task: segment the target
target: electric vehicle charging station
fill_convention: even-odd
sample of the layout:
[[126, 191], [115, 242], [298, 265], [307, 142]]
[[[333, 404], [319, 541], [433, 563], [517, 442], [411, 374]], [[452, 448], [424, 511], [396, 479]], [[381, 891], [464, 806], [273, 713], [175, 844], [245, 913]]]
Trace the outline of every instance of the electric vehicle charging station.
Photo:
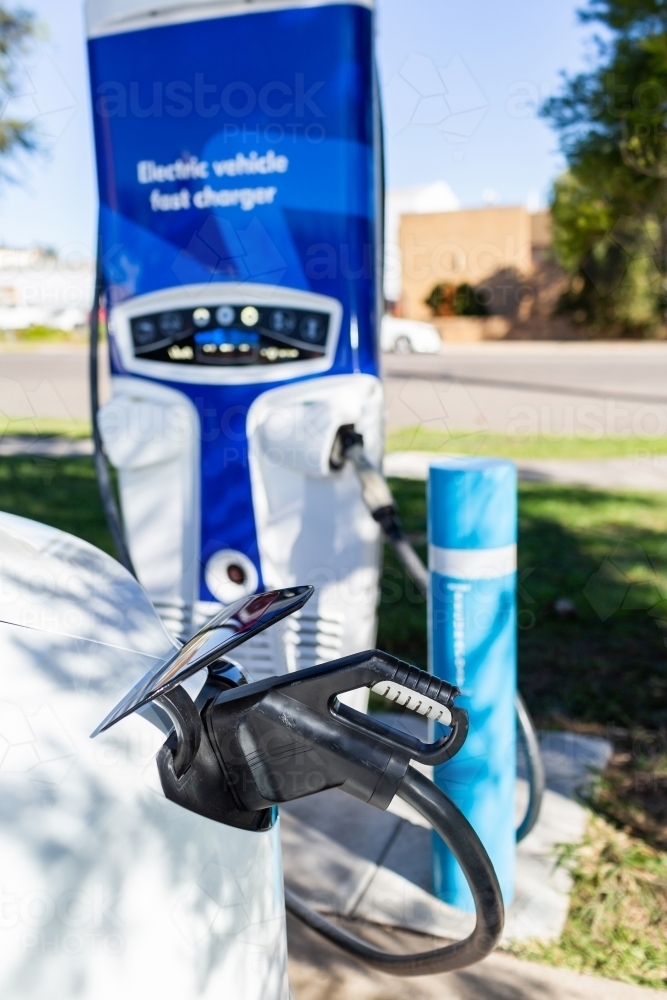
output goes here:
[[378, 374], [376, 335], [379, 324], [381, 183], [380, 125], [373, 55], [372, 0], [339, 3], [290, 0], [284, 2], [89, 0], [86, 5], [100, 200], [100, 259], [107, 306], [113, 397], [98, 415], [106, 453], [117, 470], [125, 535], [137, 575], [171, 633], [185, 638], [222, 606], [258, 591], [306, 582], [318, 584], [314, 601], [283, 627], [246, 645], [239, 655], [256, 678], [371, 647], [374, 643], [380, 546], [378, 526], [369, 518], [353, 468], [332, 469], [330, 455], [340, 426], [353, 426], [363, 434], [367, 452], [377, 466], [382, 456], [382, 389]]
[[[219, 611], [267, 590], [317, 583], [314, 600], [270, 629], [249, 637], [235, 654], [256, 680], [369, 648], [374, 644], [381, 523], [391, 496], [369, 485], [382, 458], [382, 392], [377, 365], [381, 175], [379, 114], [372, 57], [372, 3], [232, 2], [146, 4], [145, 0], [88, 0], [87, 13], [100, 197], [100, 270], [108, 311], [113, 397], [97, 417], [107, 455], [118, 470], [125, 533], [133, 566], [167, 629], [184, 640]], [[418, 577], [425, 572], [403, 538], [394, 540]], [[339, 941], [368, 961], [387, 962], [339, 934]], [[341, 699], [363, 705], [364, 683], [341, 691]], [[412, 696], [399, 685], [393, 693], [400, 705]], [[362, 452], [349, 462], [346, 441]], [[316, 925], [319, 919], [302, 907], [301, 917]], [[293, 110], [298, 122], [282, 121]]]

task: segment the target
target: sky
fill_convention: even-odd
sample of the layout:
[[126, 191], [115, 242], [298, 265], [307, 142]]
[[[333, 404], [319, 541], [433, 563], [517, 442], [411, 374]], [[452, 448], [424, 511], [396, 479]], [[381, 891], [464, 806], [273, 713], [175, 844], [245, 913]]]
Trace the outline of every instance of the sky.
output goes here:
[[[546, 204], [553, 179], [564, 167], [554, 132], [534, 112], [541, 101], [558, 88], [561, 70], [571, 73], [584, 68], [592, 56], [591, 31], [578, 25], [574, 0], [446, 0], [378, 0], [378, 60], [386, 129], [386, 167], [388, 188], [395, 190], [445, 179], [464, 208], [488, 204], [526, 205], [531, 211]], [[44, 136], [45, 151], [15, 166], [16, 183], [0, 182], [0, 244], [15, 246], [48, 245], [61, 251], [93, 249], [96, 213], [96, 192], [82, 0], [24, 0], [41, 21], [41, 38], [24, 61], [23, 96], [18, 106], [28, 116], [36, 116]]]

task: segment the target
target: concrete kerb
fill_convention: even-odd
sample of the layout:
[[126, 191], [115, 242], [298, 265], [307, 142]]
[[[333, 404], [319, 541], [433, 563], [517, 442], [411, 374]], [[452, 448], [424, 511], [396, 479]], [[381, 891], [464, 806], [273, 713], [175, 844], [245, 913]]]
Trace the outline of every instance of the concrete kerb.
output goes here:
[[63, 436], [46, 436], [8, 435], [0, 438], [0, 457], [38, 457], [59, 458], [89, 456], [93, 454], [93, 443], [91, 438], [70, 438]]
[[[652, 456], [650, 461], [640, 457], [591, 460], [521, 460], [516, 463], [520, 480], [525, 481], [579, 485], [595, 489], [626, 489], [638, 491], [667, 492], [667, 456]], [[386, 476], [418, 480], [426, 480], [431, 462], [447, 457], [446, 453], [417, 451], [391, 452], [385, 456], [383, 471]]]

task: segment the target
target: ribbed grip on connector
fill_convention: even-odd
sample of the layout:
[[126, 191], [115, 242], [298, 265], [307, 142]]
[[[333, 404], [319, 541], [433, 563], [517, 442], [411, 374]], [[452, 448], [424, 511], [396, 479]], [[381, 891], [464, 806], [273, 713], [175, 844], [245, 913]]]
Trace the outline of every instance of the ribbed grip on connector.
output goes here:
[[381, 680], [370, 687], [372, 691], [400, 706], [415, 712], [431, 720], [440, 722], [445, 725], [450, 725], [452, 720], [450, 706], [459, 692], [456, 687], [408, 664], [401, 663], [392, 680]]
[[373, 692], [400, 706], [434, 721], [440, 722], [444, 725], [450, 725], [452, 718], [449, 708], [423, 695], [390, 681], [381, 681], [370, 687]]

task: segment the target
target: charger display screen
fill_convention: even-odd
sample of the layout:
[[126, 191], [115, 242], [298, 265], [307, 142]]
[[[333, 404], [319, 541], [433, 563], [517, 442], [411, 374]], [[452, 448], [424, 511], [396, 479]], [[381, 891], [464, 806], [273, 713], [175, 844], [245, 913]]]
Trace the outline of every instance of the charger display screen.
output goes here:
[[320, 358], [324, 356], [330, 331], [331, 317], [327, 312], [303, 309], [238, 303], [167, 310], [131, 318], [130, 324], [135, 357], [184, 365], [211, 365], [222, 366], [273, 365]]

